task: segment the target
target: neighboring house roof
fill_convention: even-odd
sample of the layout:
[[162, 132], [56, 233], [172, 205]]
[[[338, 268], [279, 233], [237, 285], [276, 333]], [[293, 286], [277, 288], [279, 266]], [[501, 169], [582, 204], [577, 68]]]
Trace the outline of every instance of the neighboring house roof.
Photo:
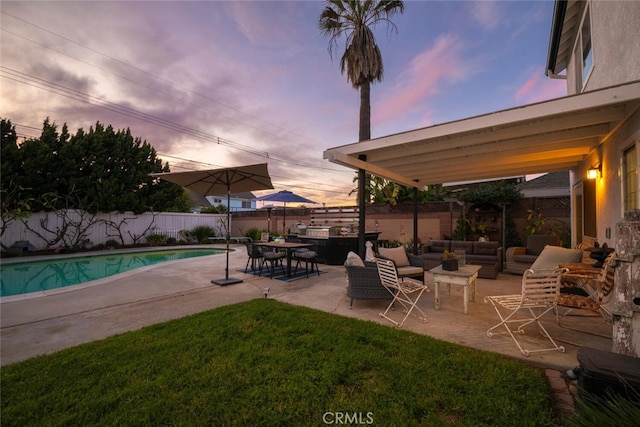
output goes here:
[[187, 189], [188, 192], [192, 201], [193, 206], [200, 207], [206, 207], [211, 205], [207, 199], [203, 196], [190, 189]]
[[[251, 192], [241, 192], [239, 193], [231, 193], [231, 198], [238, 199], [248, 200], [252, 200], [256, 198], [254, 194]], [[226, 200], [226, 194], [222, 195], [214, 195], [210, 197], [223, 198]]]
[[583, 160], [640, 108], [640, 80], [615, 86], [505, 110], [347, 145], [327, 149], [322, 156], [332, 162], [356, 169], [363, 169], [372, 174], [406, 185], [420, 188], [426, 185], [495, 178], [570, 170], [578, 167]]
[[569, 171], [560, 171], [546, 174], [534, 179], [518, 184], [517, 187], [523, 194], [524, 198], [540, 197], [570, 196], [570, 175]]

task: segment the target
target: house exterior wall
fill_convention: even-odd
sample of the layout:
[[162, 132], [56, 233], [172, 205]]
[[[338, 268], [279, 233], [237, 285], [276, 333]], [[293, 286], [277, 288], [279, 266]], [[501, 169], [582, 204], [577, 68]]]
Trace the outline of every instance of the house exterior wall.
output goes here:
[[[256, 209], [256, 199], [251, 200], [245, 199], [235, 198], [231, 195], [230, 202], [230, 206], [231, 207], [227, 206], [227, 201], [226, 197], [214, 196], [207, 196], [207, 199], [213, 206], [222, 205], [226, 207], [229, 207], [231, 212], [254, 210]], [[251, 207], [243, 207], [243, 203], [248, 203], [246, 202], [250, 202]]]
[[579, 24], [575, 27], [572, 36], [574, 52], [567, 64], [567, 91], [569, 95], [611, 86], [640, 79], [640, 37], [638, 37], [638, 22], [640, 22], [640, 2], [628, 1], [605, 2], [601, 1], [582, 2], [581, 20], [588, 3], [590, 9], [592, 45], [593, 53], [593, 69], [584, 86], [579, 83], [582, 70], [576, 68], [581, 62], [580, 58], [575, 58], [575, 45], [577, 41], [577, 33], [581, 28]]
[[590, 2], [593, 48], [594, 67], [585, 87], [585, 91], [611, 86], [624, 82], [628, 82], [640, 79], [640, 36], [638, 36], [640, 19], [640, 3], [636, 1], [594, 1]]
[[[571, 187], [585, 179], [587, 170], [594, 165], [602, 165], [602, 174], [596, 181], [596, 223], [597, 241], [616, 248], [621, 263], [615, 274], [616, 287], [613, 300], [613, 352], [640, 357], [640, 306], [631, 302], [637, 300], [640, 287], [637, 275], [633, 277], [632, 272], [639, 263], [640, 255], [637, 251], [625, 251], [625, 247], [634, 247], [640, 238], [637, 220], [632, 227], [622, 221], [625, 215], [622, 192], [622, 152], [633, 144], [640, 149], [640, 111], [637, 110], [571, 173]], [[640, 2], [634, 1], [590, 1], [581, 4], [583, 13], [586, 6], [590, 8], [593, 67], [586, 81], [582, 83], [582, 58], [575, 58], [577, 35], [582, 25], [574, 27], [574, 50], [567, 66], [567, 90], [569, 95], [585, 91], [589, 91], [633, 81], [640, 80], [640, 38], [637, 33], [640, 20]], [[574, 211], [572, 213], [572, 235], [577, 236]]]
[[[580, 58], [575, 58], [575, 50], [567, 65], [567, 91], [569, 95], [584, 91], [590, 91], [631, 81], [640, 80], [640, 37], [638, 37], [638, 22], [640, 22], [640, 2], [612, 2], [591, 1], [582, 3], [581, 19], [588, 4], [590, 9], [591, 32], [593, 55], [593, 68], [583, 88], [578, 84], [582, 71]], [[640, 113], [636, 112], [621, 128], [616, 130], [606, 142], [588, 156], [571, 174], [571, 187], [585, 179], [587, 171], [593, 165], [602, 164], [602, 175], [596, 183], [596, 194], [597, 242], [615, 246], [615, 224], [622, 219], [624, 214], [622, 206], [621, 153], [632, 144], [640, 144]], [[575, 46], [580, 25], [576, 25], [572, 38]], [[573, 223], [572, 236], [579, 235]]]

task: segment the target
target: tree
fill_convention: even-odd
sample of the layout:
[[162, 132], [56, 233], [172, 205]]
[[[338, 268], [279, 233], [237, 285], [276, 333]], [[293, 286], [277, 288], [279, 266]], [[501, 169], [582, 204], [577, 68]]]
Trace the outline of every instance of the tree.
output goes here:
[[[341, 73], [347, 75], [347, 79], [355, 89], [360, 89], [359, 141], [369, 140], [371, 136], [371, 124], [370, 87], [372, 82], [382, 81], [384, 68], [381, 51], [377, 45], [372, 29], [379, 23], [385, 22], [392, 31], [397, 31], [396, 25], [389, 19], [396, 14], [404, 12], [404, 3], [400, 0], [328, 0], [319, 20], [319, 26], [322, 34], [329, 37], [329, 53], [332, 58], [339, 39], [345, 37], [345, 49], [340, 61]], [[359, 172], [358, 194], [360, 210], [359, 217], [359, 255], [364, 256], [365, 211], [364, 206], [366, 198], [365, 191], [366, 172], [360, 168]]]
[[[2, 188], [6, 189], [9, 184], [8, 180], [13, 178], [15, 187], [21, 189], [20, 194], [25, 200], [32, 200], [31, 211], [83, 208], [92, 212], [132, 211], [137, 214], [146, 211], [189, 211], [189, 205], [183, 196], [183, 189], [178, 185], [152, 178], [149, 173], [169, 171], [168, 164], [163, 164], [153, 147], [143, 139], [133, 137], [129, 129], [117, 131], [98, 122], [86, 132], [81, 128], [73, 135], [69, 134], [65, 123], [59, 133], [56, 125], [47, 118], [44, 122], [41, 137], [26, 140], [19, 146], [9, 138], [2, 138]], [[56, 196], [48, 199], [50, 203], [44, 204], [44, 194]], [[8, 125], [3, 121], [3, 132]]]
[[[18, 182], [20, 176], [16, 176], [20, 168], [20, 158], [16, 131], [10, 120], [1, 119], [0, 122], [0, 143], [1, 152], [0, 154], [2, 179], [0, 181], [0, 200], [1, 204], [0, 237], [5, 233], [12, 223], [29, 217], [31, 212], [31, 206], [32, 200], [25, 194], [28, 193]], [[0, 243], [3, 249], [7, 249], [5, 246]]]
[[[371, 175], [367, 175], [367, 182], [366, 191], [370, 196], [372, 204], [386, 204], [395, 205], [399, 203], [410, 203], [414, 202], [414, 187], [411, 187], [398, 184], [386, 179]], [[428, 185], [427, 190], [419, 190], [417, 203], [424, 203], [436, 201], [444, 201], [451, 193], [441, 184]], [[358, 193], [357, 187], [348, 194]], [[355, 182], [358, 180], [357, 174], [352, 181]]]
[[345, 49], [340, 61], [341, 72], [354, 87], [360, 90], [360, 110], [359, 141], [370, 139], [370, 86], [372, 82], [382, 81], [384, 68], [381, 52], [376, 42], [372, 29], [377, 23], [385, 22], [392, 30], [397, 32], [397, 28], [390, 19], [394, 14], [404, 12], [404, 2], [399, 0], [328, 0], [326, 6], [321, 14], [319, 22], [320, 29], [323, 35], [330, 37], [329, 52], [332, 58], [334, 50], [337, 46], [338, 39], [345, 37]]
[[[516, 230], [516, 226], [511, 212], [513, 203], [514, 203], [522, 198], [522, 194], [513, 183], [502, 180], [502, 181], [483, 183], [463, 192], [457, 195], [457, 199], [467, 204], [492, 204], [504, 207], [505, 211], [505, 241], [502, 246], [506, 248], [513, 246], [522, 246]], [[459, 217], [456, 229], [453, 233], [453, 237], [458, 240], [465, 240], [468, 232], [472, 231], [472, 224], [468, 217], [468, 214], [465, 213]]]

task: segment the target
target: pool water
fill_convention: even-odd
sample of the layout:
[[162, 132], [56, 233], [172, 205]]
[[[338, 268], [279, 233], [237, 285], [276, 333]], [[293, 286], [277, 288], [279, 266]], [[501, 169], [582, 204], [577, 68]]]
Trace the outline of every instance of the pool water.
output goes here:
[[83, 283], [111, 276], [135, 269], [164, 262], [176, 260], [224, 253], [225, 249], [178, 249], [174, 250], [165, 250], [123, 253], [79, 257], [61, 258], [39, 261], [29, 261], [0, 265], [0, 297], [19, 295], [65, 287]]

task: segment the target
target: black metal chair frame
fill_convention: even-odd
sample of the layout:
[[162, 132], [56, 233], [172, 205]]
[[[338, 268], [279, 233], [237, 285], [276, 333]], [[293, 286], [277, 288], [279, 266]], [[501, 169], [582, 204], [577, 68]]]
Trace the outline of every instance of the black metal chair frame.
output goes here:
[[275, 267], [279, 264], [282, 270], [282, 274], [285, 275], [284, 265], [282, 261], [286, 256], [285, 252], [281, 252], [277, 251], [269, 251], [263, 252], [263, 260], [260, 267], [259, 276], [261, 276], [263, 268], [266, 263], [270, 263], [270, 269], [268, 265], [266, 270], [270, 271], [270, 278], [272, 279], [275, 273]]
[[301, 262], [305, 262], [305, 269], [306, 277], [309, 278], [309, 272], [314, 273], [314, 265], [315, 269], [319, 277], [320, 273], [317, 261], [317, 242], [313, 241], [309, 241], [313, 246], [308, 248], [304, 248], [298, 249], [294, 252], [293, 257], [296, 261], [294, 272], [294, 276], [297, 272], [297, 270]]
[[246, 274], [250, 262], [252, 271], [256, 271], [256, 261], [263, 259], [263, 254], [262, 249], [258, 246], [256, 246], [251, 243], [244, 244], [247, 249], [247, 253], [248, 257], [246, 266], [245, 267], [245, 274]]

